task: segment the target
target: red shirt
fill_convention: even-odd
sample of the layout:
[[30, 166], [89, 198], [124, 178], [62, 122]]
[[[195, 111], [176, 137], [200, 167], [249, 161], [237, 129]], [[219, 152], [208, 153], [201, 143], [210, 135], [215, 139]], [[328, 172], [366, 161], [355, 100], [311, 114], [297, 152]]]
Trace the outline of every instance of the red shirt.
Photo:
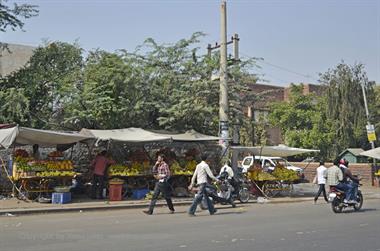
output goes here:
[[105, 156], [99, 155], [93, 160], [93, 161], [91, 165], [94, 167], [94, 174], [101, 176], [104, 176], [107, 165], [111, 164], [115, 164], [115, 161], [107, 159]]

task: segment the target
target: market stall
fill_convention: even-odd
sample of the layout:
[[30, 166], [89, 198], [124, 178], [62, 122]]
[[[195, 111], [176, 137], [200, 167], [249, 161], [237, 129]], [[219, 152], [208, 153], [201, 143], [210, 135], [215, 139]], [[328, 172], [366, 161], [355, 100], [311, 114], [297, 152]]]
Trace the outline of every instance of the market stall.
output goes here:
[[77, 173], [75, 172], [73, 162], [65, 158], [62, 152], [53, 150], [49, 153], [45, 159], [41, 159], [19, 147], [27, 145], [33, 145], [35, 151], [39, 148], [50, 148], [60, 146], [69, 146], [81, 141], [93, 139], [91, 137], [82, 135], [75, 132], [63, 132], [47, 130], [42, 130], [16, 126], [14, 128], [0, 129], [0, 142], [1, 148], [8, 148], [13, 147], [13, 156], [9, 162], [13, 165], [9, 165], [7, 172], [14, 185], [14, 189], [18, 192], [18, 196], [22, 198], [34, 199], [39, 197], [48, 195], [54, 191], [63, 191], [69, 187], [73, 178]]
[[[247, 178], [251, 188], [251, 191], [256, 194], [260, 194], [266, 197], [273, 197], [280, 194], [287, 195], [291, 195], [293, 191], [293, 183], [301, 178], [296, 171], [290, 170], [279, 164], [275, 167], [273, 171], [263, 170], [262, 166], [253, 164], [248, 170]], [[237, 170], [238, 166], [238, 162], [239, 154], [243, 153], [247, 153], [253, 156], [262, 156], [285, 157], [306, 153], [312, 153], [319, 152], [319, 150], [308, 149], [289, 147], [285, 145], [280, 145], [276, 146], [259, 146], [253, 147], [237, 146], [233, 146], [229, 149], [232, 151], [232, 167]]]
[[187, 194], [187, 185], [196, 166], [196, 156], [200, 154], [200, 150], [193, 146], [177, 151], [180, 144], [185, 144], [190, 145], [195, 142], [217, 141], [219, 138], [198, 133], [194, 131], [190, 131], [181, 134], [177, 134], [160, 131], [148, 131], [138, 128], [124, 128], [126, 129], [103, 130], [82, 129], [80, 134], [91, 136], [97, 139], [97, 143], [106, 142], [108, 147], [111, 152], [116, 152], [117, 164], [110, 166], [108, 170], [108, 177], [110, 182], [119, 182], [124, 180], [123, 197], [128, 194], [133, 198], [142, 198], [149, 190], [153, 189], [155, 181], [151, 172], [152, 167], [158, 154], [163, 153], [166, 157], [166, 161], [170, 167], [172, 175], [170, 181], [174, 189], [175, 195]]

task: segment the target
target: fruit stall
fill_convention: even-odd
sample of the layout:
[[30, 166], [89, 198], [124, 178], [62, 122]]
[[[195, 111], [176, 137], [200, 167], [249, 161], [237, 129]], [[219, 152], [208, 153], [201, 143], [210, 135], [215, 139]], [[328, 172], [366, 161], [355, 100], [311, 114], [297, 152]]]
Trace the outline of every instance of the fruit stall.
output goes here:
[[86, 136], [73, 132], [64, 132], [48, 130], [44, 130], [15, 126], [14, 127], [0, 130], [0, 148], [3, 149], [13, 148], [12, 154], [9, 158], [8, 163], [8, 170], [3, 164], [3, 167], [7, 174], [9, 179], [13, 186], [13, 194], [17, 194], [18, 197], [24, 199], [35, 199], [44, 196], [50, 196], [50, 192], [66, 192], [71, 184], [73, 177], [78, 174], [74, 171], [74, 166], [72, 161], [64, 158], [63, 153], [59, 151], [52, 150], [44, 160], [39, 159], [35, 159], [25, 150], [28, 146], [37, 145], [41, 148], [48, 149], [52, 149], [63, 148], [68, 149], [80, 141], [93, 140], [93, 137]]
[[19, 190], [22, 195], [29, 199], [34, 199], [42, 195], [53, 192], [56, 187], [61, 190], [65, 187], [70, 187], [72, 178], [79, 173], [74, 172], [74, 167], [72, 161], [63, 159], [63, 152], [56, 151], [50, 152], [47, 160], [36, 160], [29, 156], [28, 152], [23, 149], [17, 149], [14, 154], [13, 171], [12, 177]]
[[256, 187], [260, 191], [262, 196], [269, 197], [274, 197], [279, 195], [290, 196], [293, 191], [293, 182], [299, 179], [299, 177], [295, 171], [286, 168], [282, 166], [276, 166], [272, 172], [267, 172], [263, 171], [261, 167], [256, 166], [249, 169], [247, 175], [249, 179], [252, 186]]
[[[141, 198], [142, 196], [133, 195], [133, 191], [137, 191], [140, 190], [146, 193], [154, 188], [155, 180], [152, 173], [152, 168], [156, 159], [157, 158], [150, 158], [148, 153], [141, 149], [136, 149], [127, 157], [128, 161], [125, 161], [125, 164], [115, 164], [110, 166], [108, 170], [109, 183], [113, 182], [117, 179], [118, 182], [123, 181], [126, 185], [123, 191], [123, 197], [127, 197], [128, 190], [131, 191], [131, 197], [137, 199]], [[168, 157], [166, 159], [171, 171], [171, 177], [170, 182], [176, 196], [178, 190], [183, 192], [189, 183], [196, 166], [195, 155], [193, 155], [199, 152], [194, 149], [191, 149], [187, 151], [185, 156], [177, 156], [170, 147], [164, 147], [154, 152], [156, 156], [161, 153]]]
[[152, 174], [152, 168], [157, 158], [158, 154], [163, 153], [172, 173], [170, 181], [175, 196], [188, 196], [187, 187], [197, 164], [195, 159], [199, 156], [201, 152], [210, 151], [214, 149], [206, 144], [213, 144], [217, 146], [218, 137], [204, 135], [194, 131], [190, 131], [180, 134], [176, 134], [165, 132], [157, 132], [149, 131], [139, 128], [123, 128], [125, 129], [103, 130], [82, 129], [80, 133], [86, 135], [96, 138], [99, 145], [103, 144], [107, 146], [107, 150], [113, 155], [114, 159], [118, 164], [110, 166], [108, 172], [109, 182], [117, 182], [124, 181], [123, 188], [123, 199], [128, 191], [132, 191], [132, 198], [143, 198], [140, 196], [133, 196], [133, 192], [140, 191], [146, 192], [154, 188], [155, 181]]

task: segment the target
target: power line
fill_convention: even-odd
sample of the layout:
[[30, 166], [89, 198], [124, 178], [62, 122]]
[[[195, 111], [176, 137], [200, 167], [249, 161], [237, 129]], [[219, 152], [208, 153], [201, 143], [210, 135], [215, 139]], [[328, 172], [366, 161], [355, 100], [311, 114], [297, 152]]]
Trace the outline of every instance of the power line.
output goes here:
[[316, 79], [309, 75], [303, 74], [285, 67], [277, 65], [278, 64], [274, 64], [270, 62], [269, 62], [263, 58], [252, 57], [244, 53], [240, 53], [243, 55], [249, 58], [253, 58], [257, 60], [259, 62], [261, 62], [265, 64], [279, 69], [296, 75], [301, 76], [308, 79], [312, 79], [314, 81], [318, 81], [316, 82], [320, 81]]

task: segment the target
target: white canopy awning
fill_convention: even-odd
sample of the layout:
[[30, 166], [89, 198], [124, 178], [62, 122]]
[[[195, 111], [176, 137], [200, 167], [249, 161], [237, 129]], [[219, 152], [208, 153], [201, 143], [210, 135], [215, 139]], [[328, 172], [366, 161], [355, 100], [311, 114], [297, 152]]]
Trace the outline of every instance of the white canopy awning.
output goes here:
[[80, 134], [93, 137], [99, 140], [105, 140], [103, 141], [110, 140], [124, 142], [129, 142], [134, 143], [143, 142], [166, 141], [173, 140], [169, 135], [165, 135], [152, 132], [139, 128], [126, 128], [122, 129], [102, 130], [96, 130], [83, 128], [80, 132]]
[[361, 152], [359, 155], [365, 156], [377, 159], [380, 159], [380, 147], [366, 151]]
[[171, 137], [173, 141], [193, 142], [206, 141], [217, 141], [221, 138], [218, 137], [202, 134], [194, 130], [190, 130], [183, 133], [177, 134], [164, 131], [159, 131], [155, 132], [158, 133], [162, 135], [170, 136]]
[[76, 132], [64, 132], [48, 130], [32, 129], [33, 128], [22, 127], [14, 126], [16, 127], [5, 129], [0, 129], [0, 146], [3, 148], [9, 148], [12, 144], [23, 145], [29, 145], [38, 144], [41, 146], [49, 146], [64, 145], [76, 143], [93, 137], [80, 134]]
[[232, 146], [231, 149], [233, 150], [246, 151], [251, 153], [257, 156], [262, 156], [281, 157], [285, 157], [306, 153], [319, 152], [319, 150], [289, 147], [285, 145], [280, 145], [276, 146], [258, 146], [252, 147], [236, 146]]
[[4, 148], [6, 149], [10, 147], [13, 143], [18, 133], [18, 128], [17, 126], [15, 127], [4, 129], [0, 129], [0, 148]]

